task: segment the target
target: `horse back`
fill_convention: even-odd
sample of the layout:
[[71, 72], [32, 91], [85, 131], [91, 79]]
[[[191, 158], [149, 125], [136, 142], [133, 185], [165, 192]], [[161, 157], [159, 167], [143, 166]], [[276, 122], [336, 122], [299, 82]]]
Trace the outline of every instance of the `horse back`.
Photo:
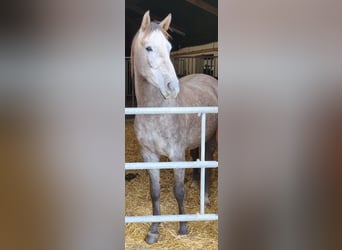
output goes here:
[[183, 77], [179, 79], [180, 83], [180, 87], [179, 100], [182, 106], [218, 106], [218, 82], [215, 78], [208, 75], [202, 74], [194, 74], [188, 75]]

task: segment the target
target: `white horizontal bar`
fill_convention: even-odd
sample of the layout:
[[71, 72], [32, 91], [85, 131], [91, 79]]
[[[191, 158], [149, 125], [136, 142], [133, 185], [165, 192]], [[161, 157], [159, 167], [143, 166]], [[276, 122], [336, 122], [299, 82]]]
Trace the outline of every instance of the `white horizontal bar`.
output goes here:
[[203, 107], [147, 107], [129, 108], [125, 108], [125, 113], [126, 115], [135, 114], [175, 114], [196, 113], [218, 113], [218, 107], [216, 106], [207, 106]]
[[214, 220], [218, 220], [218, 215], [216, 214], [184, 214], [180, 215], [161, 215], [141, 216], [125, 216], [125, 223], [137, 223], [156, 222], [168, 222], [189, 221], [203, 221]]
[[209, 168], [217, 168], [218, 166], [218, 162], [216, 161], [185, 161], [181, 162], [141, 162], [125, 163], [125, 170], [148, 169], [165, 169], [184, 168], [204, 168], [202, 167]]

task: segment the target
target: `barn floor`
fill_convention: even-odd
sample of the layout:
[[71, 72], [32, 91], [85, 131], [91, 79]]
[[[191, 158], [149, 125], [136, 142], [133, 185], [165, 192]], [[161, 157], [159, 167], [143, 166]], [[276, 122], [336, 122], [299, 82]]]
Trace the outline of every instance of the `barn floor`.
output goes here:
[[[200, 222], [188, 222], [189, 235], [181, 236], [177, 234], [179, 223], [177, 222], [161, 223], [159, 227], [160, 236], [158, 242], [152, 245], [145, 243], [144, 239], [151, 223], [134, 223], [126, 224], [125, 233], [125, 249], [131, 250], [142, 249], [218, 249], [218, 221], [202, 221]], [[138, 215], [152, 215], [152, 209], [151, 200], [149, 192], [149, 180], [147, 170], [130, 170], [125, 173], [131, 173], [138, 174], [136, 178], [126, 182], [125, 189], [125, 197], [126, 201], [125, 214], [129, 216]], [[173, 170], [161, 170], [161, 214], [178, 214], [178, 206], [173, 194]], [[135, 137], [133, 126], [133, 120], [127, 120], [125, 132], [125, 156], [126, 162], [142, 162], [139, 151], [139, 145]], [[186, 194], [185, 208], [187, 213], [197, 213], [200, 209], [200, 193], [199, 187], [191, 188], [192, 173], [191, 169], [187, 169], [185, 178]], [[217, 169], [212, 169], [211, 184], [209, 197], [211, 203], [206, 209], [206, 213], [218, 213], [217, 186]], [[192, 160], [187, 152], [186, 160]], [[215, 160], [217, 160], [217, 152], [214, 153]], [[163, 157], [161, 161], [167, 161]]]

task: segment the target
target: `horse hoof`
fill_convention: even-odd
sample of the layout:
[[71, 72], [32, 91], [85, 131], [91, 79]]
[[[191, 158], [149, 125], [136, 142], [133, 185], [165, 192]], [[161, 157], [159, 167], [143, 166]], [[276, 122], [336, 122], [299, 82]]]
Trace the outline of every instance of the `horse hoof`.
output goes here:
[[178, 234], [181, 235], [187, 235], [189, 233], [187, 229], [188, 228], [180, 228]]
[[153, 244], [157, 242], [159, 237], [159, 233], [156, 233], [148, 232], [146, 237], [145, 239], [146, 243], [151, 244]]

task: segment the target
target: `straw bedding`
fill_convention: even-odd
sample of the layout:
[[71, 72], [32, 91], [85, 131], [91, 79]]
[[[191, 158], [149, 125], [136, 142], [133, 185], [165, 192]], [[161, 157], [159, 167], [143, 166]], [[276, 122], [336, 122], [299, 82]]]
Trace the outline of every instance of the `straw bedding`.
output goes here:
[[[159, 227], [160, 236], [158, 242], [152, 245], [145, 243], [144, 239], [151, 223], [134, 223], [126, 224], [125, 233], [125, 249], [217, 249], [218, 239], [218, 225], [217, 221], [200, 221], [198, 222], [188, 222], [188, 226], [189, 234], [181, 236], [177, 234], [179, 225], [179, 222], [169, 222], [161, 223]], [[138, 174], [136, 178], [126, 182], [125, 191], [125, 196], [126, 204], [125, 214], [129, 216], [140, 215], [152, 215], [152, 207], [149, 189], [149, 178], [146, 170], [130, 170], [125, 173], [131, 173]], [[178, 206], [173, 194], [173, 170], [161, 170], [161, 196], [160, 201], [162, 214], [178, 214]], [[126, 139], [125, 144], [125, 156], [126, 162], [141, 162], [142, 160], [139, 151], [139, 145], [135, 137], [133, 126], [133, 120], [128, 120], [126, 123], [125, 135]], [[185, 179], [186, 193], [185, 208], [187, 213], [191, 214], [199, 212], [200, 208], [200, 192], [199, 187], [191, 188], [192, 173], [192, 169], [187, 169]], [[209, 196], [211, 204], [206, 208], [206, 213], [217, 213], [217, 169], [213, 169], [211, 179], [211, 184]], [[192, 160], [187, 151], [186, 156], [186, 160]], [[217, 161], [217, 150], [213, 156]], [[161, 158], [161, 161], [166, 161], [166, 158]]]

